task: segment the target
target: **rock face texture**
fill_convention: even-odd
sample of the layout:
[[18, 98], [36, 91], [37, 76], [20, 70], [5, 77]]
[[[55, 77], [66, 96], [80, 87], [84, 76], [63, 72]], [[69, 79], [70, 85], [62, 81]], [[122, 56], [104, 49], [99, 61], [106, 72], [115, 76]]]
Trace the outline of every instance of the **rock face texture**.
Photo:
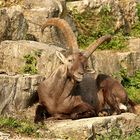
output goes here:
[[135, 73], [135, 71], [140, 69], [140, 39], [134, 39], [133, 38], [129, 40], [128, 49], [128, 51], [121, 52], [117, 51], [118, 52], [114, 51], [95, 51], [93, 59], [93, 66], [98, 75], [98, 73], [114, 74], [118, 72], [122, 69], [127, 69], [128, 73], [129, 74], [131, 75]]
[[[37, 41], [41, 42], [45, 42], [48, 44], [54, 44], [58, 46], [66, 48], [65, 47], [67, 46], [63, 34], [57, 28], [51, 27], [47, 27], [42, 36], [41, 29], [42, 25], [44, 24], [48, 17], [49, 18], [54, 17], [58, 17], [66, 19], [71, 25], [74, 31], [76, 30], [76, 28], [72, 19], [68, 14], [67, 11], [66, 4], [65, 0], [46, 0], [42, 1], [40, 0], [33, 1], [25, 0], [27, 1], [23, 1], [17, 5], [3, 8], [0, 10], [5, 10], [5, 12], [10, 20], [10, 26], [11, 24], [10, 32], [12, 35], [11, 39], [14, 40], [21, 40], [23, 39]], [[5, 24], [2, 26], [6, 26]], [[7, 39], [6, 37], [5, 41]], [[11, 32], [12, 30], [12, 34]]]
[[64, 139], [67, 138], [74, 139], [78, 140], [79, 138], [82, 140], [89, 139], [94, 140], [94, 138], [99, 138], [100, 135], [100, 139], [104, 139], [105, 136], [107, 136], [111, 138], [111, 135], [117, 138], [117, 135], [119, 138], [119, 135], [124, 134], [129, 134], [135, 130], [135, 128], [139, 128], [140, 126], [140, 117], [130, 113], [124, 113], [124, 114], [112, 116], [104, 117], [98, 117], [85, 119], [75, 120], [70, 120], [51, 122], [46, 122], [50, 131], [53, 132], [56, 137]]
[[[37, 73], [46, 76], [48, 76], [60, 63], [57, 58], [55, 54], [56, 51], [66, 52], [67, 51], [59, 47], [57, 47], [53, 45], [48, 45], [41, 43], [33, 41], [3, 41], [0, 46], [0, 69], [3, 70], [7, 73], [22, 73], [23, 68], [24, 68], [28, 65], [26, 64], [27, 58], [24, 57], [30, 55], [31, 56], [35, 59], [37, 64], [35, 66], [37, 70]], [[128, 49], [129, 47], [129, 51], [122, 52], [110, 51], [95, 51], [92, 57], [93, 58], [89, 60], [90, 62], [90, 67], [94, 69], [97, 75], [99, 72], [109, 74], [113, 74], [119, 72], [122, 68], [126, 68], [128, 70], [129, 74], [133, 74], [136, 70], [140, 69], [140, 39], [130, 39]]]
[[36, 92], [38, 84], [43, 80], [43, 77], [38, 75], [21, 75], [9, 76], [5, 74], [0, 74], [0, 103], [1, 101], [0, 110], [0, 114], [11, 114], [22, 109], [26, 108], [30, 106], [34, 103], [37, 98]]
[[[24, 67], [25, 69], [28, 65], [26, 62], [28, 58], [27, 56], [32, 57], [29, 61], [34, 61], [32, 59], [33, 57], [36, 63], [36, 65], [35, 66], [37, 70], [37, 73], [43, 75], [47, 76], [59, 65], [60, 61], [58, 61], [58, 59], [55, 54], [57, 50], [58, 51], [63, 51], [64, 49], [51, 45], [48, 45], [41, 43], [33, 41], [28, 41], [23, 40], [19, 41], [5, 41], [1, 43], [0, 48], [0, 68], [2, 71], [3, 69], [5, 73], [25, 73], [23, 69]], [[32, 65], [32, 62], [30, 64], [33, 66], [34, 68], [34, 64]]]
[[13, 14], [13, 15], [10, 22], [11, 24], [10, 33], [11, 31], [11, 40], [25, 40], [27, 35], [28, 27], [27, 21], [24, 17], [23, 13], [19, 12], [20, 11], [15, 11]]
[[9, 19], [7, 12], [6, 14], [6, 10], [0, 10], [0, 42], [9, 38], [9, 32], [8, 34], [9, 30], [8, 30], [10, 27], [10, 17]]
[[67, 6], [72, 10], [73, 8], [77, 9], [77, 11], [81, 13], [86, 11], [90, 9], [91, 11], [95, 11], [92, 13], [99, 13], [103, 8], [106, 11], [111, 12], [114, 17], [114, 19], [116, 22], [116, 28], [120, 28], [118, 27], [123, 26], [127, 29], [125, 30], [130, 30], [131, 26], [131, 25], [135, 23], [137, 19], [137, 17], [136, 12], [137, 14], [136, 7], [136, 0], [83, 0], [81, 1], [76, 1], [67, 3]]

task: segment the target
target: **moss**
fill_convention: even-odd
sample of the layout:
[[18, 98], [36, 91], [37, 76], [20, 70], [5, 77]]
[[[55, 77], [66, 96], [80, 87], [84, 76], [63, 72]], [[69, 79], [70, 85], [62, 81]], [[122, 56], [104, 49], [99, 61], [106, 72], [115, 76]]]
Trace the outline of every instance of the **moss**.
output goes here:
[[10, 117], [0, 117], [0, 130], [5, 132], [9, 132], [9, 129], [11, 133], [18, 133], [22, 134], [26, 136], [41, 137], [42, 135], [36, 130], [38, 130], [44, 126], [41, 126], [34, 124], [27, 120], [21, 120]]
[[93, 11], [89, 9], [87, 9], [84, 13], [80, 14], [76, 9], [73, 9], [73, 16], [76, 22], [77, 26], [79, 30], [78, 41], [79, 46], [84, 49], [85, 48], [90, 44], [100, 37], [107, 34], [114, 34], [115, 37], [107, 44], [104, 44], [98, 48], [103, 50], [106, 49], [113, 49], [118, 50], [126, 48], [127, 44], [127, 37], [123, 35], [124, 32], [122, 28], [118, 33], [115, 34], [114, 33], [115, 22], [116, 20], [112, 13], [112, 10], [110, 6], [106, 5], [100, 10], [100, 12]]
[[38, 72], [37, 67], [36, 69], [37, 62], [37, 58], [41, 56], [42, 52], [41, 50], [37, 51], [32, 52], [34, 53], [24, 55], [23, 61], [24, 59], [25, 64], [20, 70], [21, 73], [30, 74], [37, 74]]
[[104, 44], [98, 48], [103, 50], [106, 49], [113, 49], [117, 50], [126, 49], [127, 47], [128, 41], [128, 37], [140, 37], [140, 3], [137, 4], [137, 9], [138, 21], [133, 25], [132, 26], [129, 33], [127, 34], [126, 35], [125, 27], [122, 27], [118, 32], [114, 33], [115, 22], [116, 20], [114, 16], [113, 15], [111, 7], [108, 5], [104, 5], [100, 11], [101, 12], [96, 11], [96, 9], [92, 11], [91, 9], [87, 9], [84, 13], [80, 14], [76, 9], [73, 9], [72, 13], [78, 28], [79, 33], [78, 38], [78, 43], [80, 47], [84, 49], [85, 48], [90, 44], [96, 40], [98, 38], [106, 34], [113, 34], [114, 36], [114, 37], [108, 44]]

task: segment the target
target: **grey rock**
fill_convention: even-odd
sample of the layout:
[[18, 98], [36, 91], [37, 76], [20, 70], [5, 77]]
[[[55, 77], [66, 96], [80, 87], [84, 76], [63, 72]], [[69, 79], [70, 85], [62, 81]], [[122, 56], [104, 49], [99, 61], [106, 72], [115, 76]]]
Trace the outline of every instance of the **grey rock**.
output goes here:
[[[41, 55], [39, 56], [35, 56], [37, 63], [36, 67], [38, 71], [39, 74], [46, 76], [48, 76], [60, 63], [57, 58], [55, 54], [56, 51], [66, 52], [67, 51], [59, 47], [57, 47], [53, 45], [47, 45], [42, 43], [31, 41], [3, 41], [0, 46], [0, 69], [6, 72], [7, 73], [21, 73], [21, 69], [26, 65], [24, 58], [25, 55], [38, 53]], [[123, 68], [127, 69], [129, 74], [132, 75], [136, 70], [140, 69], [140, 50], [139, 52], [140, 46], [139, 39], [130, 39], [129, 42], [129, 47], [128, 45], [129, 50], [123, 52], [117, 51], [106, 50], [102, 51], [95, 51], [90, 60], [89, 59], [90, 68], [93, 68], [96, 73], [96, 74], [101, 73], [109, 74], [111, 75], [118, 72]]]
[[10, 27], [11, 35], [11, 39], [14, 40], [22, 40], [26, 39], [26, 37], [28, 29], [28, 25], [26, 19], [24, 17], [23, 13], [19, 12], [20, 11], [15, 11], [13, 14], [12, 18], [11, 16], [11, 22], [10, 20], [11, 24], [11, 29]]
[[126, 69], [128, 70], [128, 74], [132, 75], [136, 72], [135, 71], [140, 69], [140, 39], [134, 39], [133, 38], [129, 40], [128, 48], [129, 50], [121, 52], [121, 51], [106, 50], [102, 51], [95, 51], [93, 55], [93, 67], [98, 75], [98, 73], [101, 73], [110, 74], [110, 75], [118, 73], [121, 69]]
[[0, 42], [7, 39], [10, 39], [10, 32], [9, 34], [10, 26], [10, 17], [9, 19], [7, 12], [6, 14], [6, 10], [2, 9], [0, 11]]
[[33, 41], [19, 40], [21, 41], [3, 41], [0, 46], [0, 69], [1, 69], [7, 73], [22, 73], [22, 69], [26, 66], [26, 61], [24, 57], [27, 55], [31, 55], [32, 56], [36, 59], [37, 63], [36, 67], [38, 74], [45, 75], [43, 76], [47, 76], [60, 64], [60, 60], [59, 62], [58, 59], [55, 54], [57, 50], [58, 51], [65, 52], [65, 50], [61, 48], [57, 47], [53, 45], [48, 45], [41, 43]]
[[67, 3], [67, 7], [71, 10], [73, 10], [73, 8], [77, 9], [77, 11], [81, 13], [85, 12], [85, 11], [90, 9], [93, 13], [98, 13], [102, 10], [101, 9], [105, 8], [109, 11], [111, 12], [114, 17], [114, 21], [116, 22], [116, 28], [118, 28], [118, 29], [123, 26], [125, 27], [126, 32], [127, 34], [130, 30], [132, 25], [138, 20], [136, 6], [136, 0], [126, 0], [128, 1], [120, 0], [81, 0], [83, 1], [79, 1], [69, 2]]
[[36, 91], [37, 89], [38, 84], [42, 81], [44, 77], [37, 75], [19, 75], [11, 76], [4, 74], [0, 74], [0, 103], [1, 101], [0, 108], [0, 114], [7, 114], [5, 115], [11, 114], [15, 112], [28, 107], [32, 105], [35, 101], [37, 97]]
[[111, 116], [105, 117], [97, 117], [84, 119], [76, 120], [71, 120], [57, 121], [51, 122], [53, 121], [47, 122], [46, 122], [48, 127], [50, 131], [54, 133], [56, 137], [63, 138], [78, 139], [82, 140], [89, 139], [94, 140], [92, 139], [99, 136], [103, 138], [104, 138], [105, 135], [109, 135], [109, 133], [113, 135], [113, 132], [112, 132], [115, 128], [114, 134], [121, 135], [119, 134], [127, 135], [133, 132], [134, 132], [135, 129], [140, 127], [140, 117], [135, 115], [136, 114], [128, 113], [122, 113], [124, 114]]

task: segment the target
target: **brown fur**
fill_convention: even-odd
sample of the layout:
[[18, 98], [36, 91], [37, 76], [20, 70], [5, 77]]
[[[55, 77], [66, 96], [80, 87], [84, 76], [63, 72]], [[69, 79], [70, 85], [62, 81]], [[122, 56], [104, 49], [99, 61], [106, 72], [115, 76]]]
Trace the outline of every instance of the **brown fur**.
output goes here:
[[100, 38], [88, 48], [85, 52], [81, 53], [79, 49], [78, 48], [77, 42], [73, 32], [68, 24], [65, 20], [57, 18], [52, 18], [47, 20], [47, 21], [42, 28], [42, 33], [48, 24], [49, 25], [53, 25], [61, 29], [67, 39], [68, 43], [68, 47], [72, 49], [72, 54], [68, 56], [68, 57], [64, 59], [64, 56], [59, 54], [59, 57], [63, 60], [63, 64], [56, 69], [47, 79], [40, 83], [40, 84], [37, 91], [38, 92], [39, 100], [40, 105], [36, 108], [35, 123], [36, 123], [43, 120], [46, 116], [46, 118], [50, 117], [54, 119], [76, 119], [89, 117], [96, 116], [95, 110], [93, 106], [86, 102], [81, 98], [81, 94], [77, 94], [77, 92], [75, 92], [78, 82], [82, 81], [84, 73], [85, 73], [85, 68], [87, 64], [87, 60], [89, 57], [95, 50], [98, 46], [104, 42], [109, 39], [110, 41], [111, 36], [104, 36]]
[[100, 74], [98, 75], [96, 80], [98, 89], [101, 89], [103, 92], [104, 99], [106, 103], [110, 106], [111, 110], [117, 113], [118, 114], [120, 114], [123, 110], [120, 109], [119, 106], [120, 103], [126, 106], [126, 107], [131, 106], [127, 109], [129, 109], [129, 112], [135, 112], [135, 110], [134, 106], [137, 104], [133, 102], [133, 101], [129, 99], [126, 91], [122, 85], [115, 79], [114, 79], [111, 77], [107, 75], [103, 74]]

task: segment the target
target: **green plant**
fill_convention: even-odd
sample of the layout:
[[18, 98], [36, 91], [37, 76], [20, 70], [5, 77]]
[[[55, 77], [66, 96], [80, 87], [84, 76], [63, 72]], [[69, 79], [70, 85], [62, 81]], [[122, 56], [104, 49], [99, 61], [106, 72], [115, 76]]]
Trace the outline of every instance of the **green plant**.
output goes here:
[[98, 140], [139, 140], [140, 136], [140, 128], [136, 128], [134, 132], [130, 134], [126, 135], [123, 134], [121, 129], [117, 127], [115, 127], [111, 129], [111, 131], [106, 134], [102, 135], [97, 135], [96, 138]]
[[135, 22], [131, 28], [130, 36], [139, 37], [140, 37], [140, 3], [137, 3], [137, 7], [136, 5], [137, 9], [138, 22], [137, 20], [136, 24]]
[[[104, 5], [100, 11], [101, 12], [96, 12], [89, 9], [87, 9], [84, 13], [80, 14], [76, 9], [73, 9], [73, 16], [76, 22], [80, 33], [79, 34], [77, 38], [79, 46], [84, 49], [85, 48], [90, 44], [96, 40], [98, 38], [104, 35], [109, 34], [113, 34], [114, 32], [115, 22], [115, 18], [112, 14], [112, 8], [108, 5]], [[127, 43], [127, 39], [126, 38], [123, 34], [123, 30], [119, 30], [121, 31], [115, 34], [113, 39], [108, 43], [102, 45], [98, 48], [103, 50], [106, 49], [114, 49], [116, 50], [126, 48]]]
[[10, 117], [0, 117], [0, 130], [5, 132], [10, 130], [11, 131], [14, 133], [18, 133], [30, 136], [39, 137], [43, 136], [38, 132], [37, 131], [38, 129], [39, 131], [40, 127], [39, 125], [36, 125], [32, 123], [27, 120], [25, 121], [26, 120], [21, 120]]
[[137, 3], [137, 14], [140, 22], [140, 3]]
[[20, 71], [23, 73], [30, 74], [37, 74], [38, 72], [36, 67], [37, 63], [37, 57], [40, 57], [42, 52], [41, 50], [37, 51], [32, 52], [34, 53], [24, 55], [23, 61], [24, 59], [25, 63], [25, 66], [24, 64], [23, 69], [22, 67]]
[[128, 72], [127, 69], [123, 69], [123, 67], [117, 75], [117, 77], [121, 77], [121, 82], [122, 84], [125, 88], [128, 93], [129, 97], [133, 100], [138, 103], [140, 103], [140, 70], [137, 70], [134, 75], [130, 76], [129, 74], [128, 76]]
[[32, 54], [28, 54], [24, 56], [25, 64], [25, 66], [23, 68], [23, 73], [33, 74], [37, 74], [37, 71], [36, 66], [37, 62], [36, 57]]

